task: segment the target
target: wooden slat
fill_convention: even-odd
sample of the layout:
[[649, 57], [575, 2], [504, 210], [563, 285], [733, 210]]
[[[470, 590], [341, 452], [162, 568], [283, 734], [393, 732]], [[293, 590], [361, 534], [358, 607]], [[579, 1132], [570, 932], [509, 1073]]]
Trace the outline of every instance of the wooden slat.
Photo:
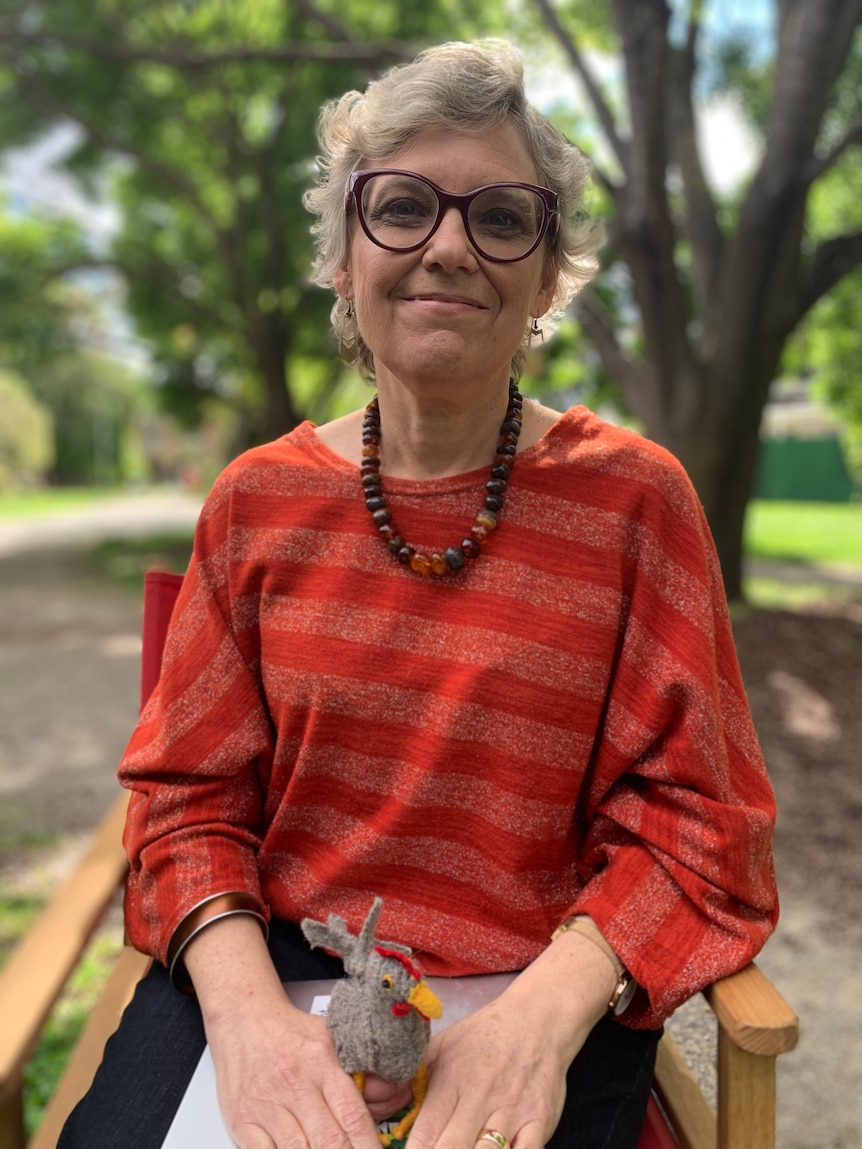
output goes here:
[[96, 926], [112, 900], [126, 872], [126, 860], [122, 845], [122, 835], [128, 796], [123, 792], [100, 824], [90, 846], [72, 874], [10, 956], [0, 976], [0, 1094], [4, 1095], [20, 1077], [23, 1066], [33, 1049], [42, 1026]]
[[0, 1098], [0, 1149], [25, 1149], [25, 1140], [23, 1109], [22, 1084], [20, 1078], [9, 1083], [5, 1095]]
[[28, 1149], [55, 1149], [58, 1138], [68, 1115], [87, 1090], [101, 1061], [105, 1044], [118, 1025], [123, 1011], [131, 999], [136, 985], [149, 966], [151, 959], [129, 947], [125, 947], [119, 957], [95, 1008], [79, 1038], [74, 1050]]
[[655, 1072], [655, 1083], [662, 1104], [670, 1116], [675, 1132], [683, 1149], [716, 1149], [716, 1115], [705, 1099], [681, 1052], [667, 1032], [659, 1042]]
[[735, 1044], [728, 1033], [720, 1028], [718, 1056], [719, 1080], [718, 1105], [718, 1149], [775, 1149], [776, 1121], [775, 1057], [746, 1052]]
[[722, 1027], [736, 1046], [749, 1053], [767, 1056], [774, 1056], [793, 1049], [798, 1041], [798, 1017], [756, 964], [752, 963], [740, 972], [717, 982], [704, 992]]

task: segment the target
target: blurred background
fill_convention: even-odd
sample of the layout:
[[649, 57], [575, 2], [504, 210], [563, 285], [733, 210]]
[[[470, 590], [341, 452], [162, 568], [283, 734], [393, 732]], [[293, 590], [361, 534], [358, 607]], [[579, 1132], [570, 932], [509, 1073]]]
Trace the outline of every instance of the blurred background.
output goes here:
[[[328, 323], [331, 297], [308, 282], [313, 247], [301, 194], [315, 179], [315, 123], [321, 102], [445, 39], [504, 36], [522, 47], [530, 98], [591, 156], [596, 177], [585, 209], [606, 223], [601, 271], [549, 339], [532, 348], [523, 389], [558, 409], [582, 402], [664, 444], [684, 462], [703, 502], [719, 551], [749, 696], [780, 803], [777, 857], [785, 914], [760, 963], [803, 1018], [801, 1047], [779, 1063], [780, 1149], [862, 1147], [862, 1007], [849, 987], [859, 986], [862, 798], [862, 240], [862, 4], [857, 0], [430, 0], [409, 7], [391, 0], [51, 0], [5, 0], [0, 15], [0, 962], [34, 917], [116, 794], [114, 772], [136, 712], [141, 573], [154, 564], [183, 570], [198, 509], [216, 473], [237, 453], [309, 419], [318, 423], [367, 402], [365, 386], [338, 359]], [[28, 1120], [32, 1128], [116, 942], [102, 937], [31, 1066]]]

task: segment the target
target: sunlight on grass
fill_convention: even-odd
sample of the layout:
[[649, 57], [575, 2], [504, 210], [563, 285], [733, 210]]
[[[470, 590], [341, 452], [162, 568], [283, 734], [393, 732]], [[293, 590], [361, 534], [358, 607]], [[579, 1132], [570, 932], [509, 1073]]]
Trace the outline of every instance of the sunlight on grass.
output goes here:
[[796, 611], [828, 606], [837, 607], [860, 599], [860, 591], [850, 588], [817, 581], [790, 583], [772, 577], [750, 576], [743, 579], [743, 592], [746, 608], [769, 610]]
[[821, 563], [862, 567], [862, 502], [846, 503], [816, 503], [755, 500], [749, 504], [745, 529], [745, 553], [752, 557], [806, 563]]
[[7, 518], [45, 516], [61, 513], [66, 510], [74, 509], [124, 493], [115, 488], [75, 488], [54, 488], [29, 491], [10, 492], [0, 495], [0, 519]]

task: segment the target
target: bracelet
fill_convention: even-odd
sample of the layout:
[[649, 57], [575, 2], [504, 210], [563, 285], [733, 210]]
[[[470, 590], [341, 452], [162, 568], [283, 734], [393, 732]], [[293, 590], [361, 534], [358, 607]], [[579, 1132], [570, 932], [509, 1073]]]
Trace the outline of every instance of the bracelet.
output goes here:
[[186, 914], [174, 931], [169, 942], [167, 952], [167, 964], [172, 985], [183, 992], [193, 993], [192, 983], [181, 957], [183, 952], [194, 937], [213, 922], [222, 918], [236, 914], [246, 914], [255, 917], [260, 923], [264, 938], [268, 940], [268, 925], [259, 902], [253, 895], [242, 891], [233, 891], [215, 895], [202, 901]]
[[562, 934], [568, 932], [576, 932], [590, 940], [600, 949], [611, 962], [618, 978], [625, 972], [625, 968], [620, 960], [592, 919], [584, 915], [579, 915], [570, 918], [565, 921], [553, 932], [551, 940], [554, 940]]

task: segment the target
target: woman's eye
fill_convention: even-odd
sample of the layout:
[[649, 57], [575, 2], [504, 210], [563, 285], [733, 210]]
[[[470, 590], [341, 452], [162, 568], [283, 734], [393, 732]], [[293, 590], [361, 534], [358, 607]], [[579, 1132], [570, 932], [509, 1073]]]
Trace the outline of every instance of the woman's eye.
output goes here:
[[372, 223], [397, 226], [410, 225], [421, 222], [425, 219], [426, 213], [421, 204], [414, 200], [403, 198], [389, 200], [375, 206], [372, 212]]
[[392, 990], [394, 983], [393, 978], [387, 974], [382, 976], [381, 983], [383, 988], [387, 990]]

